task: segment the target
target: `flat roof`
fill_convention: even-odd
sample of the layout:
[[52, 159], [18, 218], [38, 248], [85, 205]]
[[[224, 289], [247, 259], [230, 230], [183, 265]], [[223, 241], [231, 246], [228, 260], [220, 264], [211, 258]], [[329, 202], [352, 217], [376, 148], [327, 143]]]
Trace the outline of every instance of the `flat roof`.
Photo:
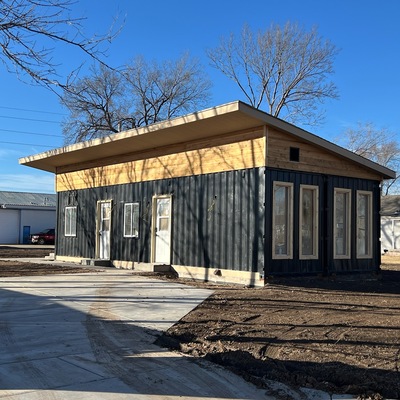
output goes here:
[[20, 164], [50, 172], [57, 173], [58, 168], [97, 160], [110, 157], [153, 149], [169, 145], [209, 138], [227, 133], [261, 127], [265, 125], [288, 133], [305, 141], [362, 165], [366, 168], [379, 173], [384, 179], [395, 179], [396, 173], [392, 170], [360, 156], [322, 138], [284, 121], [252, 107], [240, 101], [236, 101], [147, 126], [125, 131], [100, 138], [74, 144], [18, 159]]

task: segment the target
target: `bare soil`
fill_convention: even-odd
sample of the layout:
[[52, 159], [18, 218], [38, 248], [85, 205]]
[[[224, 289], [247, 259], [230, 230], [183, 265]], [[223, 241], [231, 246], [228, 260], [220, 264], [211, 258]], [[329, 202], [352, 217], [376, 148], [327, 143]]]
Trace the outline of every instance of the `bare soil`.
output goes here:
[[[248, 288], [231, 285], [219, 285], [180, 280], [180, 282], [212, 288], [215, 293], [166, 332], [156, 343], [196, 357], [203, 357], [225, 367], [261, 387], [265, 388], [270, 395], [282, 399], [293, 398], [276, 391], [270, 381], [279, 381], [294, 388], [305, 387], [323, 390], [329, 393], [347, 393], [355, 395], [362, 399], [399, 399], [400, 393], [400, 256], [388, 254], [382, 257], [382, 273], [378, 276], [359, 276], [354, 279], [344, 278], [316, 278], [273, 281], [262, 288]], [[65, 267], [0, 261], [0, 276], [12, 276], [82, 272], [82, 268]], [[34, 257], [20, 249], [0, 247], [0, 257]], [[43, 257], [49, 250], [39, 256], [41, 249], [35, 249], [37, 257]], [[165, 279], [177, 278], [158, 276]]]
[[383, 257], [382, 273], [378, 276], [367, 276], [352, 278], [320, 279], [316, 278], [275, 281], [262, 288], [215, 287], [214, 294], [165, 333], [158, 343], [196, 357], [203, 357], [229, 369], [268, 391], [271, 396], [284, 399], [293, 398], [275, 390], [270, 380], [287, 384], [293, 388], [306, 387], [337, 394], [352, 394], [362, 399], [400, 399], [400, 258], [387, 255]]
[[[0, 260], [0, 277], [5, 277], [28, 276], [67, 273], [75, 273], [82, 272], [82, 268], [56, 265], [50, 265], [35, 263], [30, 263], [15, 261], [10, 261]], [[43, 258], [49, 255], [52, 249], [32, 246], [22, 248], [2, 245], [4, 246], [0, 246], [0, 258], [15, 258], [16, 260], [19, 258]]]

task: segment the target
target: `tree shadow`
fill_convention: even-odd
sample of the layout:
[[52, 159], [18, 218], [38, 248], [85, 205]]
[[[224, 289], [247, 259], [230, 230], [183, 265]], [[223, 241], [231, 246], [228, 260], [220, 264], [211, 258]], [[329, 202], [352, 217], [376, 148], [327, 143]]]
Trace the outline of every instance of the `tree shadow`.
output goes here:
[[[0, 294], [0, 339], [2, 343], [0, 350], [0, 386], [3, 397], [23, 398], [29, 393], [37, 391], [53, 391], [62, 397], [62, 392], [95, 393], [101, 398], [119, 399], [119, 395], [131, 393], [146, 395], [178, 396], [214, 398], [243, 398], [243, 392], [234, 385], [238, 378], [221, 369], [211, 371], [198, 360], [179, 356], [157, 346], [154, 342], [164, 329], [173, 324], [175, 317], [169, 317], [172, 307], [193, 308], [204, 296], [194, 290], [185, 292], [185, 286], [140, 278], [127, 279], [126, 275], [116, 275], [112, 282], [99, 281], [91, 274], [80, 274], [59, 279], [52, 277], [3, 279]], [[250, 397], [256, 393], [256, 389], [245, 384]], [[158, 308], [155, 320], [152, 312]]]
[[310, 387], [333, 394], [338, 393], [357, 395], [378, 393], [387, 398], [400, 398], [400, 383], [398, 379], [398, 371], [387, 371], [375, 368], [361, 368], [340, 362], [326, 362], [318, 363], [314, 362], [282, 360], [274, 359], [258, 360], [247, 352], [239, 350], [206, 355], [207, 359], [229, 369], [233, 372], [260, 386], [268, 387], [268, 380], [279, 381], [297, 387]]
[[268, 284], [283, 286], [292, 286], [302, 288], [330, 290], [334, 291], [357, 292], [363, 292], [385, 294], [400, 294], [400, 270], [392, 270], [382, 269], [378, 274], [372, 273], [356, 274], [358, 273], [344, 274], [336, 274], [328, 276], [317, 276], [283, 277], [274, 277], [267, 280]]

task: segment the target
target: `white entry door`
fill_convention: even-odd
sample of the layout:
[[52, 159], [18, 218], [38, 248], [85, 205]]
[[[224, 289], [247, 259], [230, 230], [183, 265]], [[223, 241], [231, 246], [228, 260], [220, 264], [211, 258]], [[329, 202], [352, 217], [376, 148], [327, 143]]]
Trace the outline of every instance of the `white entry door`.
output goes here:
[[153, 262], [157, 263], [170, 264], [171, 260], [171, 206], [172, 200], [171, 196], [158, 196], [153, 199], [153, 236]]
[[110, 239], [111, 217], [111, 201], [102, 201], [98, 203], [98, 258], [106, 260], [110, 259]]

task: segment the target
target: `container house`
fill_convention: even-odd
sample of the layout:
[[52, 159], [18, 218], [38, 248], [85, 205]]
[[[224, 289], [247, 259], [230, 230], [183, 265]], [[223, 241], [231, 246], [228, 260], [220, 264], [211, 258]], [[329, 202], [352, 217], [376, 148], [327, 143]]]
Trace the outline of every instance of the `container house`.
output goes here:
[[237, 101], [166, 121], [26, 157], [20, 160], [21, 164], [55, 173], [58, 210], [56, 259], [86, 263], [103, 260], [117, 267], [139, 269], [170, 268], [180, 275], [201, 279], [261, 285], [271, 276], [324, 275], [379, 271], [380, 262], [380, 185], [382, 180], [395, 177], [394, 172], [306, 131], [241, 102]]

